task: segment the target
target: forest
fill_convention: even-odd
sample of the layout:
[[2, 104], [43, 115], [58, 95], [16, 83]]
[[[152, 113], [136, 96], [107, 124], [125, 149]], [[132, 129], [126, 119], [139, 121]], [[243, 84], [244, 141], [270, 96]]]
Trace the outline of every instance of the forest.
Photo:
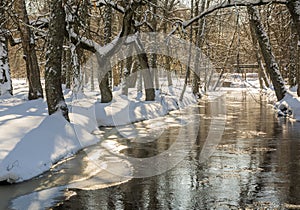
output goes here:
[[[154, 53], [143, 53], [145, 47], [137, 39], [129, 44], [121, 37], [128, 37], [134, 34], [149, 32], [163, 33], [167, 36], [175, 36], [188, 41], [199, 48], [204, 55], [208, 57], [216, 69], [221, 80], [227, 73], [249, 71], [248, 64], [251, 71], [260, 73], [261, 88], [273, 85], [278, 101], [284, 97], [286, 85], [293, 87], [299, 83], [299, 57], [298, 43], [300, 31], [299, 20], [299, 1], [235, 1], [193, 0], [187, 3], [174, 0], [136, 1], [88, 1], [84, 0], [72, 1], [29, 1], [21, 0], [9, 1], [3, 0], [0, 8], [1, 18], [1, 79], [1, 90], [0, 95], [13, 94], [11, 78], [26, 77], [29, 85], [28, 98], [30, 100], [46, 97], [49, 115], [60, 109], [67, 120], [68, 110], [64, 100], [61, 87], [63, 83], [67, 87], [79, 92], [87, 81], [92, 81], [94, 88], [94, 79], [100, 78], [98, 87], [101, 94], [101, 102], [106, 103], [112, 101], [112, 90], [114, 86], [118, 86], [123, 79], [140, 68], [144, 69], [148, 68], [150, 78], [148, 82], [151, 87], [146, 89], [146, 100], [154, 100], [154, 89], [159, 89], [158, 81], [156, 71], [151, 72], [151, 68], [156, 69], [158, 66], [187, 78], [187, 82], [192, 84], [194, 94], [200, 95], [200, 87], [204, 87], [205, 80], [197, 75], [197, 65], [191, 69], [174, 58]], [[123, 44], [130, 45], [131, 51], [138, 51], [137, 55], [131, 56], [112, 66], [110, 61], [114, 53], [121, 50]], [[98, 72], [91, 72], [88, 67], [82, 67], [92, 54], [97, 54], [99, 65]], [[188, 55], [196, 60], [200, 60], [199, 53]], [[44, 91], [41, 83], [41, 79], [45, 80]], [[114, 45], [106, 51], [106, 46]], [[168, 78], [170, 85], [172, 84], [171, 78]]]

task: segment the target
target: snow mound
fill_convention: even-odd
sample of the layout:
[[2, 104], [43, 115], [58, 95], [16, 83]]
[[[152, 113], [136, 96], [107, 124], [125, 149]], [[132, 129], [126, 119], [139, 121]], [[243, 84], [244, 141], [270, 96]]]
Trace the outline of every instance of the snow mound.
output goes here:
[[[24, 181], [37, 176], [50, 169], [52, 165], [60, 160], [71, 156], [82, 148], [88, 146], [97, 142], [97, 139], [86, 131], [80, 126], [76, 126], [76, 132], [74, 126], [65, 120], [60, 113], [58, 113], [46, 117], [38, 127], [32, 130], [23, 137], [2, 161], [0, 164], [0, 181], [6, 181], [12, 183]], [[79, 141], [78, 135], [85, 136], [86, 141]]]
[[300, 100], [296, 93], [289, 90], [286, 94], [284, 98], [280, 101], [275, 104], [275, 107], [279, 116], [285, 116], [290, 117], [296, 120], [296, 121], [300, 121]]

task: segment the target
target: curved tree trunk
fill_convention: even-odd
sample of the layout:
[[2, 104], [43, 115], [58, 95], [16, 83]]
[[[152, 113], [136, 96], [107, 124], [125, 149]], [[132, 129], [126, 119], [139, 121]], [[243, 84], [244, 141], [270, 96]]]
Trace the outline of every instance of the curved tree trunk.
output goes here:
[[33, 34], [29, 26], [29, 21], [27, 13], [26, 8], [25, 0], [17, 0], [16, 3], [16, 10], [20, 19], [19, 22], [19, 26], [21, 37], [23, 50], [24, 54], [24, 58], [26, 62], [27, 77], [29, 85], [29, 89], [28, 98], [30, 100], [38, 99], [43, 97], [43, 92], [41, 83], [40, 78], [40, 72], [37, 58], [35, 48], [35, 43], [34, 39]]
[[256, 9], [252, 6], [248, 6], [247, 9], [249, 16], [251, 26], [255, 29], [255, 31], [264, 60], [266, 64], [266, 69], [268, 73], [270, 76], [278, 101], [282, 99], [285, 95], [286, 91], [284, 83], [284, 81], [279, 70], [279, 67], [277, 62], [272, 52], [272, 50], [268, 35], [265, 31], [260, 19], [259, 15]]

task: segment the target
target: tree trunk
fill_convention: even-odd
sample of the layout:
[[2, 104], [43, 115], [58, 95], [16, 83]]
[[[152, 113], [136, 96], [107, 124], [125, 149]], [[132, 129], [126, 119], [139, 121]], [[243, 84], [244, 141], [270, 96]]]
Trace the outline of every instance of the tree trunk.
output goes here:
[[247, 9], [250, 19], [250, 23], [255, 30], [256, 35], [259, 43], [262, 54], [263, 57], [266, 64], [266, 70], [267, 70], [273, 84], [276, 96], [278, 100], [278, 101], [282, 99], [285, 96], [286, 90], [284, 83], [284, 81], [279, 70], [279, 67], [272, 52], [271, 44], [262, 24], [258, 13], [256, 9], [252, 6], [248, 6]]
[[295, 29], [294, 22], [292, 25], [291, 31], [291, 35], [292, 37], [290, 41], [289, 52], [290, 52], [289, 59], [289, 64], [288, 68], [289, 76], [288, 74], [290, 88], [296, 86], [297, 82], [297, 75], [298, 57], [298, 50], [299, 50], [297, 45], [298, 41], [297, 33]]
[[[156, 36], [153, 36], [151, 41], [153, 42], [153, 46], [154, 46], [152, 50], [153, 52], [151, 56], [151, 66], [153, 73], [155, 88], [157, 90], [159, 90], [160, 84], [159, 86], [159, 81], [157, 65], [157, 55], [155, 43], [156, 43]], [[151, 23], [152, 23], [153, 32], [156, 32], [157, 30], [157, 16], [156, 18], [157, 12], [157, 0], [153, 0], [152, 3], [152, 13], [153, 15]]]
[[[298, 35], [298, 44], [299, 46], [300, 38], [300, 12], [299, 10], [300, 0], [288, 0], [287, 7], [290, 13], [291, 17], [293, 21], [293, 27], [295, 27], [295, 29]], [[297, 84], [298, 83], [297, 95], [300, 97], [300, 70], [298, 66]]]
[[[203, 40], [204, 36], [205, 28], [205, 18], [202, 18], [199, 22], [198, 26], [198, 30], [196, 32], [196, 47], [198, 47], [195, 57], [195, 61], [193, 76], [193, 81], [192, 86], [193, 94], [199, 97], [200, 99], [201, 95], [199, 91], [200, 87], [200, 75], [199, 62], [201, 62], [200, 57]], [[200, 4], [200, 0], [198, 0], [196, 3], [196, 9], [195, 16], [199, 15], [199, 13], [203, 12], [205, 9], [205, 0], [203, 1], [201, 1], [201, 7]]]
[[[172, 80], [171, 63], [171, 59], [169, 55], [170, 55], [170, 49], [168, 45], [167, 46], [167, 55], [164, 56], [166, 65], [167, 75], [168, 86], [171, 87], [173, 84]], [[163, 13], [164, 20], [167, 20], [168, 19], [170, 15], [169, 11], [172, 9], [173, 9], [174, 0], [171, 0], [170, 4], [168, 6], [169, 1], [167, 0], [165, 0], [164, 4], [164, 8]], [[164, 34], [168, 34], [167, 33], [168, 28], [167, 21], [165, 21], [163, 25], [163, 30]]]
[[[191, 53], [192, 47], [193, 43], [192, 45], [193, 31], [192, 26], [191, 26], [189, 38], [189, 45], [188, 64], [186, 66], [186, 72], [184, 84], [182, 92], [179, 99], [181, 102], [183, 99], [184, 93], [185, 93], [188, 81], [188, 80], [190, 77], [190, 67], [192, 54]], [[193, 15], [194, 9], [194, 2], [195, 1], [191, 0], [191, 17], [189, 18], [193, 18], [194, 14]]]
[[147, 54], [146, 54], [143, 46], [139, 39], [137, 39], [135, 43], [135, 48], [137, 52], [138, 59], [140, 64], [143, 77], [144, 81], [145, 90], [146, 96], [146, 101], [154, 101], [155, 99], [155, 92], [153, 84], [153, 81], [148, 60]]
[[103, 58], [99, 55], [97, 55], [97, 59], [100, 70], [101, 69], [98, 73], [97, 78], [98, 76], [99, 87], [101, 95], [101, 103], [108, 103], [112, 101], [112, 93], [109, 82], [109, 73], [107, 72], [111, 71], [111, 66], [110, 62]]
[[43, 92], [41, 83], [40, 78], [40, 72], [37, 58], [35, 48], [35, 43], [34, 39], [33, 34], [29, 26], [29, 21], [27, 13], [26, 8], [25, 0], [17, 0], [16, 3], [16, 10], [20, 19], [19, 22], [19, 26], [21, 37], [23, 50], [24, 54], [24, 58], [26, 62], [27, 77], [29, 85], [29, 89], [28, 98], [30, 100], [32, 100], [43, 97]]
[[[255, 52], [256, 59], [259, 67], [257, 68], [259, 68], [258, 72], [259, 76], [260, 88], [262, 89], [264, 86], [264, 82], [267, 87], [269, 87], [270, 86], [265, 73], [265, 70], [262, 63], [260, 54], [259, 53], [259, 44], [257, 40], [255, 29], [253, 25], [254, 24], [250, 24], [250, 30], [252, 41], [253, 48]], [[250, 18], [249, 21], [250, 23]]]
[[5, 27], [6, 20], [6, 16], [4, 12], [4, 8], [6, 3], [8, 2], [4, 1], [0, 7], [0, 97], [1, 95], [5, 95], [7, 94], [12, 95], [12, 84], [10, 74], [9, 58], [8, 53], [8, 43], [7, 36], [6, 36], [8, 32]]
[[[6, 31], [0, 28], [0, 96], [5, 95], [7, 94], [12, 95], [12, 84], [10, 74], [9, 60], [8, 53], [8, 42], [5, 36]], [[1, 16], [0, 18], [1, 20]]]
[[62, 90], [61, 81], [62, 57], [64, 39], [65, 27], [65, 13], [62, 0], [51, 0], [51, 8], [49, 26], [49, 31], [48, 50], [46, 53], [46, 58], [45, 81], [45, 87], [48, 107], [48, 111], [50, 115], [57, 111], [61, 111], [62, 115], [69, 121], [68, 112], [68, 108], [65, 102]]
[[[111, 88], [112, 80], [112, 74], [111, 65], [109, 61], [109, 58], [105, 58], [100, 61], [99, 59], [100, 68], [104, 73], [105, 71], [105, 75], [101, 75], [103, 74], [101, 73], [98, 74], [99, 87], [101, 94], [101, 103], [107, 103], [111, 102], [113, 97], [112, 94], [112, 86]], [[109, 44], [111, 42], [111, 38], [112, 32], [111, 33], [112, 21], [112, 8], [109, 6], [105, 6], [105, 11], [104, 18], [105, 16], [104, 27], [104, 42], [105, 44]]]
[[65, 68], [66, 74], [65, 72], [66, 76], [66, 87], [67, 89], [71, 89], [72, 83], [73, 74], [72, 69], [71, 52], [70, 48], [68, 48], [64, 50], [65, 54], [66, 54], [65, 57], [65, 66], [66, 70]]
[[125, 62], [125, 67], [123, 73], [123, 80], [122, 91], [122, 95], [124, 95], [128, 96], [128, 88], [132, 87], [131, 81], [129, 76], [131, 75], [132, 71], [131, 71], [133, 67], [133, 57], [131, 55], [132, 50], [132, 45], [129, 45], [127, 49], [128, 57], [126, 57]]

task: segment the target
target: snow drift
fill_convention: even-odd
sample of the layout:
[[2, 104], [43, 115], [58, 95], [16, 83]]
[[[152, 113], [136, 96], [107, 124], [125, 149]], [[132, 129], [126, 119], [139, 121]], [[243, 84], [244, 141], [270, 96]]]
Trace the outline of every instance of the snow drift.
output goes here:
[[78, 132], [75, 132], [74, 125], [72, 125], [64, 119], [60, 113], [58, 113], [50, 116], [46, 117], [38, 127], [32, 130], [23, 137], [13, 150], [9, 152], [9, 153], [0, 164], [0, 179], [1, 181], [5, 180], [11, 183], [24, 181], [39, 175], [44, 172], [49, 170], [53, 164], [64, 158], [70, 157], [72, 155], [82, 148], [98, 142], [96, 138], [85, 131], [81, 127], [77, 126], [76, 129], [82, 131], [81, 135], [85, 135], [86, 142], [78, 140]]

